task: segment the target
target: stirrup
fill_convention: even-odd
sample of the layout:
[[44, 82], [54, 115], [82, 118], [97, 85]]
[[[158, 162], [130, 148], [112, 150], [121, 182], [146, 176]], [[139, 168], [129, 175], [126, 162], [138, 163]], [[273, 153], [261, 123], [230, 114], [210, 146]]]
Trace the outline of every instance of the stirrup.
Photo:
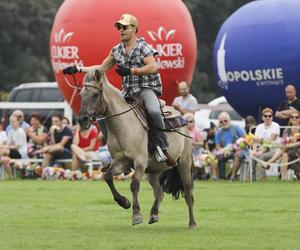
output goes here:
[[155, 151], [154, 153], [155, 159], [156, 157], [157, 162], [163, 162], [167, 161], [167, 157], [166, 156], [163, 152], [160, 146], [157, 146]]

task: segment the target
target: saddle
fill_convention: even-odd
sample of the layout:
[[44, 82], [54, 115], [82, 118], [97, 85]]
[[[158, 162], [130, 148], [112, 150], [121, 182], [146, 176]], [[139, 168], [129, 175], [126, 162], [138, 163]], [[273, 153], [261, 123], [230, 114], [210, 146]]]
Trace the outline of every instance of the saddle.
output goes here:
[[[126, 97], [125, 99], [127, 103], [131, 106], [136, 106], [133, 110], [136, 116], [142, 125], [146, 130], [148, 130], [149, 141], [148, 148], [151, 155], [154, 152], [155, 148], [152, 137], [153, 131], [158, 128], [151, 126], [151, 120], [150, 120], [146, 109], [142, 100], [135, 97]], [[161, 105], [161, 109], [164, 122], [165, 126], [165, 132], [175, 132], [177, 127], [178, 128], [183, 127], [187, 125], [187, 123], [182, 117], [179, 111], [175, 109], [171, 106], [165, 106]], [[161, 104], [166, 102], [160, 101]]]
[[[175, 128], [183, 127], [187, 125], [187, 123], [182, 117], [179, 111], [175, 109], [171, 106], [163, 105], [166, 103], [162, 100], [160, 100], [162, 114], [165, 125], [165, 132], [173, 132]], [[135, 97], [130, 96], [129, 98], [128, 95], [125, 99], [128, 104], [129, 104], [132, 108], [135, 104], [136, 106], [133, 110], [135, 114], [141, 123], [144, 128], [148, 130], [151, 128], [151, 122], [146, 111], [143, 100], [140, 99]]]

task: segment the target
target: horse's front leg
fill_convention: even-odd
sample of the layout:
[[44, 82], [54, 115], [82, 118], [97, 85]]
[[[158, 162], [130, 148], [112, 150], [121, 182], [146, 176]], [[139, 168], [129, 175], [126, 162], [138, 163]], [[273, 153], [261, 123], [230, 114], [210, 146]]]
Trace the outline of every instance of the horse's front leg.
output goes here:
[[131, 186], [130, 186], [133, 196], [133, 208], [132, 225], [134, 225], [139, 224], [143, 222], [143, 218], [140, 212], [140, 208], [138, 200], [138, 195], [140, 188], [140, 182], [142, 178], [146, 168], [146, 164], [145, 161], [140, 160], [136, 160], [134, 161], [135, 171], [132, 177], [132, 179]]
[[131, 203], [130, 202], [126, 197], [121, 195], [116, 189], [113, 180], [113, 172], [114, 168], [117, 163], [115, 160], [113, 160], [109, 168], [105, 173], [104, 175], [104, 179], [110, 188], [113, 195], [115, 201], [122, 207], [126, 209], [130, 208], [131, 207]]

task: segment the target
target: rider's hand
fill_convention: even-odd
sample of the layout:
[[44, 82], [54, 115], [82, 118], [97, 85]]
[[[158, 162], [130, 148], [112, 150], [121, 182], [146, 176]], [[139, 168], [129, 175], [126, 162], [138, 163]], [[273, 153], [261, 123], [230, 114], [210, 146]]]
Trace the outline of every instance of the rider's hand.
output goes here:
[[127, 67], [125, 67], [121, 65], [117, 65], [116, 71], [119, 75], [123, 77], [124, 76], [131, 75], [131, 69]]
[[64, 69], [63, 68], [63, 73], [66, 74], [74, 74], [78, 72], [77, 66], [75, 65], [73, 66], [68, 67]]

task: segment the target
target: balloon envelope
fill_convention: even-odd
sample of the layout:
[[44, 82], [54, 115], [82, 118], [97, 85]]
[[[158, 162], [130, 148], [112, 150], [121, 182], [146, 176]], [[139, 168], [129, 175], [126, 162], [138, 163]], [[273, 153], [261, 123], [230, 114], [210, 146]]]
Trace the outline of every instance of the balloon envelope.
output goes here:
[[296, 0], [274, 0], [270, 1], [254, 1], [243, 6], [230, 16], [223, 24], [217, 36], [214, 48], [214, 67], [219, 86], [222, 90], [226, 98], [233, 107], [244, 117], [248, 115], [253, 115], [259, 119], [260, 110], [265, 107], [269, 107], [276, 109], [281, 101], [285, 98], [285, 87], [289, 84], [293, 84], [300, 92], [300, 34], [299, 30], [300, 24], [300, 17], [299, 13], [300, 5], [300, 1]]
[[[114, 23], [119, 19], [122, 14], [127, 13], [136, 16], [139, 22], [139, 28], [138, 35], [145, 38], [146, 41], [159, 51], [159, 55], [157, 61], [162, 79], [163, 85], [163, 97], [169, 104], [178, 93], [176, 81], [186, 80], [189, 84], [191, 82], [196, 60], [196, 53], [197, 53], [195, 32], [190, 14], [181, 0], [122, 0], [124, 1], [114, 0], [109, 1], [103, 0], [67, 0], [63, 2], [56, 15], [52, 29], [50, 40], [50, 57], [56, 80], [65, 98], [71, 105], [75, 112], [79, 112], [80, 100], [76, 91], [67, 85], [62, 73], [62, 69], [68, 66], [76, 64], [88, 66], [98, 64], [108, 55], [112, 47], [120, 42], [119, 33], [114, 27]], [[121, 78], [112, 69], [107, 73], [109, 81], [117, 87], [121, 88]], [[76, 74], [76, 80], [80, 85], [82, 81], [82, 74]], [[70, 83], [74, 82], [73, 76], [67, 76]]]

